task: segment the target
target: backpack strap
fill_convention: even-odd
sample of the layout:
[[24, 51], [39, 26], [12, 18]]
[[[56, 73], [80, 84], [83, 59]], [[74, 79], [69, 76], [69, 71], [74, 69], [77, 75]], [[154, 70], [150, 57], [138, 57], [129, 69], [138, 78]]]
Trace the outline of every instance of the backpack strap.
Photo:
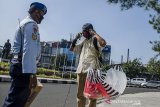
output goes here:
[[96, 50], [97, 50], [99, 54], [98, 58], [101, 63], [102, 63], [102, 55], [100, 54], [102, 54], [99, 49], [97, 43], [97, 38], [95, 36], [93, 39], [93, 44]]
[[99, 49], [97, 43], [97, 38], [95, 36], [93, 39], [93, 44], [96, 50], [99, 51]]

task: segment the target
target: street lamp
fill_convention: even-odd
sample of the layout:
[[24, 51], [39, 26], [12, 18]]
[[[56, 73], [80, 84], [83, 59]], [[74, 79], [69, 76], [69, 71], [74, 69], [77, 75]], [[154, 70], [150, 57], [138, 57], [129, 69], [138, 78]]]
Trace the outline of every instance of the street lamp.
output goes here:
[[68, 43], [66, 41], [66, 48], [65, 49], [66, 53], [64, 52], [65, 55], [64, 60], [63, 68], [62, 77], [63, 79], [63, 73], [65, 69], [66, 71], [66, 59], [67, 51]]
[[[57, 46], [56, 53], [55, 64], [55, 68], [56, 68], [57, 57], [58, 53], [58, 46], [60, 42], [57, 42]], [[54, 74], [55, 76], [55, 71]], [[55, 70], [56, 70], [57, 69], [55, 69]]]
[[72, 51], [72, 56], [71, 65], [70, 76], [70, 80], [71, 78], [72, 69], [74, 57], [74, 53]]

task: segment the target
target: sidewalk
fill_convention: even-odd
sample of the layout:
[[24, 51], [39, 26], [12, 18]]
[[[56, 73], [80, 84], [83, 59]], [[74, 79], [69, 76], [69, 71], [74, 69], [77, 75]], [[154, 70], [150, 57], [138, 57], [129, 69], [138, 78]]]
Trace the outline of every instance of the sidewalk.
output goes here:
[[[58, 79], [46, 78], [42, 78], [38, 77], [38, 80], [42, 83], [53, 83], [66, 84], [76, 84], [77, 83], [76, 80], [72, 80], [62, 79]], [[10, 82], [11, 81], [11, 77], [7, 75], [0, 75], [0, 82]]]
[[111, 101], [111, 104], [104, 103], [103, 101], [99, 101], [97, 105], [99, 105], [96, 107], [160, 107], [159, 105], [160, 103], [160, 92], [146, 92], [144, 93], [130, 94], [126, 94], [119, 97], [118, 99]]

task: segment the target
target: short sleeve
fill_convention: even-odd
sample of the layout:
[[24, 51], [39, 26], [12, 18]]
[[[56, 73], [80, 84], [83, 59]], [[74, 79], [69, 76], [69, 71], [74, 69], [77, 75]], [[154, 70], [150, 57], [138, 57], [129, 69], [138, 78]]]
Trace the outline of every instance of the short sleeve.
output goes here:
[[35, 73], [36, 71], [36, 63], [37, 55], [39, 51], [38, 45], [39, 37], [38, 26], [34, 23], [29, 23], [25, 25], [24, 28], [24, 37], [23, 52], [22, 62], [23, 66], [23, 72], [26, 73]]
[[79, 54], [80, 54], [83, 46], [83, 44], [78, 44], [80, 45], [75, 45], [74, 49], [73, 50], [74, 53]]

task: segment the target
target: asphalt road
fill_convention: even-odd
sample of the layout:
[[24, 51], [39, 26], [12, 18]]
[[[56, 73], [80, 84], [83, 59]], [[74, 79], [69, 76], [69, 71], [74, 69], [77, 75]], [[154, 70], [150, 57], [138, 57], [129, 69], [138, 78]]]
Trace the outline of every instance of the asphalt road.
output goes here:
[[[68, 84], [53, 84], [45, 83], [44, 86], [43, 90], [40, 93], [36, 98], [32, 104], [31, 107], [72, 107], [76, 107], [76, 95], [77, 85], [73, 84], [72, 85]], [[139, 88], [127, 87], [124, 93], [125, 94], [144, 93], [149, 92], [160, 92], [160, 90], [154, 89]], [[0, 107], [1, 107], [6, 96], [10, 85], [10, 83], [4, 83], [0, 82]], [[68, 93], [67, 101], [66, 99], [66, 105], [64, 106], [65, 100]], [[70, 88], [70, 92], [68, 95], [69, 87]]]

